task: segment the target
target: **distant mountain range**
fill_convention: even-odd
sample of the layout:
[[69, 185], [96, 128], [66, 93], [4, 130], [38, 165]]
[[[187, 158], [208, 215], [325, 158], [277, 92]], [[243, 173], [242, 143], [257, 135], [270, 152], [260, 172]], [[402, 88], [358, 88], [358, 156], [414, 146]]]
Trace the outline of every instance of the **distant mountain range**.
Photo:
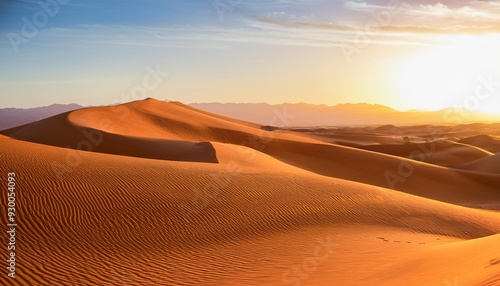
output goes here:
[[25, 109], [19, 108], [8, 108], [0, 109], [0, 130], [18, 126], [43, 119], [51, 116], [70, 111], [84, 107], [77, 104], [53, 104], [53, 105], [41, 107]]
[[[200, 103], [198, 104], [191, 104], [192, 107], [230, 117], [253, 122], [263, 125], [298, 127], [313, 126], [381, 125], [392, 124], [396, 125], [433, 124], [443, 124], [450, 125], [459, 124], [467, 122], [488, 122], [496, 119], [491, 116], [478, 113], [473, 113], [466, 110], [457, 110], [450, 108], [432, 112], [415, 110], [405, 112], [399, 111], [383, 105], [361, 103], [357, 104], [341, 104], [333, 106], [300, 103], [271, 105], [264, 103], [246, 103], [242, 104], [238, 103]], [[498, 116], [496, 120], [500, 119]]]
[[[382, 125], [388, 124], [399, 125], [422, 124], [459, 124], [469, 122], [493, 121], [493, 117], [477, 113], [473, 113], [463, 110], [445, 109], [431, 112], [425, 111], [411, 111], [403, 112], [381, 105], [361, 103], [357, 104], [341, 104], [333, 106], [308, 104], [309, 103], [288, 103], [273, 105], [265, 103], [195, 103], [189, 105], [195, 108], [233, 118], [253, 122], [266, 126], [289, 127], [323, 126]], [[54, 104], [49, 106], [26, 109], [10, 108], [0, 109], [0, 130], [18, 126], [69, 111], [84, 107], [77, 104]]]

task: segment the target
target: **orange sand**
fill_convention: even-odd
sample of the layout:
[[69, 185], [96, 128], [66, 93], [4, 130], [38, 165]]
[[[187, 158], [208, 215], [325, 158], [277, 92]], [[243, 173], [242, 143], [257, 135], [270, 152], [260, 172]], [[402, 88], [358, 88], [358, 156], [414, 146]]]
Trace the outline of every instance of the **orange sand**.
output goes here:
[[[7, 279], [5, 266], [0, 279], [1, 285], [497, 285], [500, 281], [500, 213], [500, 173], [484, 171], [475, 165], [498, 166], [498, 156], [461, 143], [447, 143], [452, 147], [482, 158], [472, 163], [471, 171], [449, 168], [406, 158], [327, 143], [310, 134], [287, 131], [263, 131], [260, 126], [202, 112], [181, 104], [146, 100], [116, 107], [91, 108], [60, 115], [25, 126], [4, 131], [0, 136], [2, 185], [6, 185], [6, 173], [14, 171], [17, 178], [18, 260], [16, 280]], [[402, 178], [392, 190], [384, 176], [387, 172]], [[90, 142], [93, 152], [77, 151], [86, 141]], [[444, 143], [438, 143], [438, 152], [447, 152]], [[412, 168], [412, 173], [400, 172], [403, 167]], [[6, 206], [6, 196], [2, 196], [2, 205]], [[0, 240], [6, 245], [6, 235]]]

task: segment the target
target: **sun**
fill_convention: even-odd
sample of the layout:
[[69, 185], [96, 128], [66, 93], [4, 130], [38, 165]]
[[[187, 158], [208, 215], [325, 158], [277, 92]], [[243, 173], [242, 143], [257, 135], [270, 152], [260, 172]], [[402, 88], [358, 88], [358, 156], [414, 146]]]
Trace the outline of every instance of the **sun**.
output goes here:
[[399, 63], [396, 80], [398, 91], [408, 109], [417, 109], [436, 110], [448, 107], [467, 107], [473, 111], [490, 113], [500, 115], [500, 33], [490, 35], [455, 35], [439, 39], [442, 43], [436, 46], [426, 47], [424, 51], [405, 58]]

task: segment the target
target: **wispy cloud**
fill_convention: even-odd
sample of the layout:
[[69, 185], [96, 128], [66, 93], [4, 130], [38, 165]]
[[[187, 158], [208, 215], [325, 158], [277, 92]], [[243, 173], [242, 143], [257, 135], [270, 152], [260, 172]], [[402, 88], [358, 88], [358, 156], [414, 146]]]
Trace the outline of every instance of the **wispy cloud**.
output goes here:
[[[238, 44], [275, 45], [298, 46], [309, 46], [326, 47], [335, 45], [336, 40], [331, 31], [313, 31], [305, 33], [293, 28], [267, 25], [255, 20], [246, 20], [249, 22], [246, 27], [236, 29], [232, 27], [197, 25], [153, 27], [134, 27], [111, 25], [87, 25], [76, 28], [57, 28], [44, 30], [44, 36], [38, 45], [51, 46], [59, 48], [71, 47], [76, 49], [97, 48], [102, 48], [106, 46], [139, 47], [157, 48], [220, 49], [228, 48]], [[0, 40], [0, 44], [9, 45], [3, 37], [3, 44]]]
[[[398, 10], [398, 16], [393, 20], [389, 26], [409, 27], [411, 30], [416, 31], [420, 29], [434, 32], [439, 31], [446, 32], [446, 31], [471, 33], [500, 32], [500, 3], [493, 1], [475, 1], [455, 1], [453, 5], [441, 2], [430, 4], [424, 4], [417, 2], [402, 2]], [[350, 11], [371, 13], [388, 10], [388, 6], [366, 2], [348, 1], [344, 3], [344, 8]]]
[[[279, 29], [299, 32], [306, 29], [308, 33], [314, 33], [330, 37], [331, 41], [345, 42], [354, 41], [361, 34], [369, 37], [376, 35], [376, 38], [371, 38], [371, 44], [406, 45], [428, 45], [439, 44], [440, 40], [439, 35], [470, 34], [500, 33], [500, 3], [492, 1], [462, 1], [461, 5], [449, 5], [441, 3], [429, 4], [414, 2], [401, 2], [397, 5], [390, 6], [372, 1], [368, 2], [346, 1], [342, 6], [353, 15], [348, 21], [342, 21], [334, 17], [327, 19], [306, 15], [298, 15], [282, 12], [265, 14], [254, 19], [262, 29]], [[370, 29], [366, 28], [371, 25]]]

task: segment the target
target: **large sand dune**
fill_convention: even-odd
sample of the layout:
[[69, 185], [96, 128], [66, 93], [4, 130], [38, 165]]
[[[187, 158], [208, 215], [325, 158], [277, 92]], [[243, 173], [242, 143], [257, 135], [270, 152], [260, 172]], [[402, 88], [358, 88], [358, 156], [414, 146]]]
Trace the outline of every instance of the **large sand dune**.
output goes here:
[[478, 135], [461, 139], [459, 142], [462, 143], [471, 145], [479, 147], [492, 152], [496, 153], [500, 152], [500, 138], [497, 136], [493, 136], [487, 135], [481, 134], [483, 135]]
[[[387, 154], [409, 158], [420, 159], [425, 162], [438, 165], [458, 165], [481, 159], [493, 155], [492, 153], [474, 146], [445, 140], [441, 140], [430, 143], [398, 144], [393, 144], [361, 146], [359, 148]], [[417, 156], [412, 153], [416, 150], [422, 150], [422, 156]]]
[[[82, 109], [6, 131], [0, 137], [1, 174], [16, 171], [19, 221], [18, 278], [10, 281], [4, 274], [0, 278], [1, 285], [458, 285], [496, 285], [500, 271], [500, 236], [500, 176], [496, 174], [446, 168], [405, 158], [326, 143], [309, 134], [286, 131], [264, 131], [261, 126], [201, 112], [178, 103], [166, 103], [148, 100], [115, 107]], [[403, 178], [392, 191], [385, 176], [388, 172]], [[92, 143], [92, 153], [78, 150], [82, 140]], [[128, 110], [127, 116], [120, 116], [117, 109]], [[413, 172], [401, 173], [410, 166]]]
[[500, 153], [497, 154], [489, 157], [488, 157], [471, 162], [460, 166], [460, 168], [468, 170], [483, 172], [498, 174], [500, 174]]
[[[89, 149], [98, 152], [162, 159], [185, 161], [216, 162], [210, 142], [228, 143], [248, 147], [256, 151], [247, 151], [247, 160], [251, 160], [256, 152], [264, 153], [293, 166], [323, 175], [390, 188], [438, 200], [469, 206], [489, 207], [500, 199], [498, 188], [500, 184], [500, 177], [489, 174], [478, 174], [444, 168], [407, 159], [323, 142], [310, 135], [285, 131], [264, 131], [260, 125], [230, 119], [200, 111], [177, 102], [169, 103], [149, 99], [113, 107], [84, 109], [60, 115], [13, 130], [3, 132], [13, 138], [55, 146], [79, 149], [79, 144], [95, 141], [100, 135], [104, 138], [100, 144], [91, 144]], [[426, 186], [430, 184], [440, 186], [441, 192], [435, 192]], [[481, 185], [480, 191], [484, 196], [477, 196], [476, 185]], [[138, 148], [142, 139], [145, 143], [144, 148]], [[171, 141], [167, 140], [191, 140], [185, 142]], [[175, 145], [183, 147], [178, 150]], [[487, 154], [478, 150], [481, 155]], [[208, 142], [203, 144], [192, 142]], [[415, 146], [415, 151], [421, 150]], [[238, 152], [244, 154], [244, 149]], [[191, 148], [193, 153], [187, 152]]]

